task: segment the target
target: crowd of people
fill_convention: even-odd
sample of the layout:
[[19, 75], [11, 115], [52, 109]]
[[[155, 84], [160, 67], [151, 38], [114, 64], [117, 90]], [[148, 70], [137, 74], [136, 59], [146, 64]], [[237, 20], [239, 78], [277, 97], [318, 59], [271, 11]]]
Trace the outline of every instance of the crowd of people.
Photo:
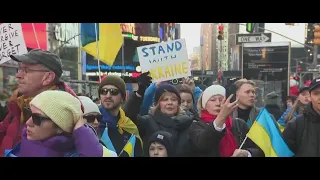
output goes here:
[[[193, 80], [187, 77], [183, 80], [182, 84], [175, 86], [165, 82], [152, 83], [152, 79], [147, 72], [142, 74], [137, 78], [138, 88], [126, 101], [126, 84], [119, 76], [107, 75], [101, 82], [98, 89], [99, 97], [90, 97], [78, 95], [64, 82], [60, 80], [62, 72], [62, 66], [60, 58], [51, 52], [35, 49], [26, 54], [11, 56], [12, 60], [19, 62], [19, 68], [16, 75], [17, 83], [6, 106], [8, 110], [0, 123], [0, 155], [4, 157], [265, 157], [264, 152], [251, 140], [246, 135], [262, 109], [255, 106], [256, 92], [256, 85], [252, 80], [242, 79], [235, 82], [235, 93], [230, 95], [225, 88], [217, 83], [202, 89], [196, 86]], [[283, 127], [282, 137], [295, 156], [320, 156], [318, 136], [320, 115], [320, 78], [315, 78], [309, 86], [302, 86], [296, 96], [287, 96], [287, 109], [280, 113], [278, 108], [273, 108], [272, 104], [279, 103], [275, 92], [270, 93], [266, 96], [265, 107], [276, 124]]]

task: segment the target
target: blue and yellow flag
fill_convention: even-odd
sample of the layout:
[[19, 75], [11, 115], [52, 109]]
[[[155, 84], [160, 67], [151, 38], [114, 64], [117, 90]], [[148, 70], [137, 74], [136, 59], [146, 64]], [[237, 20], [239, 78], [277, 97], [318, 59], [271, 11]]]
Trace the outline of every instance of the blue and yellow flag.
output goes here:
[[273, 120], [268, 112], [265, 108], [263, 108], [247, 134], [247, 137], [251, 139], [257, 146], [259, 146], [264, 153], [266, 158], [267, 157], [290, 157], [294, 156], [294, 154], [289, 148], [283, 139], [279, 130], [276, 124]]
[[[118, 53], [120, 49], [123, 44], [122, 30], [119, 23], [81, 23], [81, 42], [82, 50], [91, 55], [95, 57], [106, 64], [112, 66]], [[97, 43], [98, 41], [99, 57], [97, 50]], [[95, 32], [97, 28], [97, 33]]]
[[130, 138], [127, 143], [123, 149], [123, 151], [127, 152], [129, 156], [130, 157], [134, 157], [134, 149], [136, 141], [136, 136], [132, 134]]

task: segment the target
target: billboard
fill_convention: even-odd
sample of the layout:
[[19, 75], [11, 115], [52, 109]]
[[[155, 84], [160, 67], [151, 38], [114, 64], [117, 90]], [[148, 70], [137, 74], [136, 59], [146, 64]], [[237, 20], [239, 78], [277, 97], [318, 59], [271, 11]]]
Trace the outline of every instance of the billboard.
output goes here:
[[[38, 48], [37, 40], [38, 40], [40, 48], [44, 50], [46, 50], [48, 49], [47, 44], [48, 40], [47, 31], [47, 23], [21, 23], [23, 33], [26, 44], [27, 47], [30, 48], [35, 49], [33, 48]], [[32, 24], [34, 25], [35, 31], [36, 32], [34, 32]], [[37, 34], [37, 38], [36, 39], [35, 33]]]
[[243, 78], [252, 80], [256, 82], [263, 93], [263, 97], [270, 92], [274, 91], [284, 100], [287, 95], [289, 90], [288, 83], [289, 79], [290, 55], [290, 50], [291, 46], [290, 42], [281, 42], [275, 43], [269, 42], [271, 43], [246, 43], [242, 45], [242, 57], [243, 61], [242, 66], [242, 74]]
[[231, 47], [231, 51], [230, 66], [229, 70], [234, 71], [239, 71], [241, 70], [242, 60], [242, 47], [239, 45], [234, 45], [232, 46]]

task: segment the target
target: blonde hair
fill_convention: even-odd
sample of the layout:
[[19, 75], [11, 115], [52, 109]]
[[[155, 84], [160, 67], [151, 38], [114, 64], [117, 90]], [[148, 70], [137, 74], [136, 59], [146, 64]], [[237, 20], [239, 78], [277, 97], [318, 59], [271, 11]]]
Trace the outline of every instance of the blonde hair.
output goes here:
[[289, 112], [285, 118], [285, 122], [287, 123], [289, 121], [293, 118], [295, 112], [299, 112], [298, 113], [300, 116], [303, 112], [305, 105], [303, 104], [298, 100], [296, 100]]
[[240, 79], [238, 80], [234, 83], [236, 87], [237, 92], [241, 87], [241, 86], [245, 84], [249, 84], [253, 86], [255, 89], [256, 87], [256, 83], [254, 81], [245, 79], [246, 78]]
[[[159, 102], [163, 100], [165, 97], [166, 96], [173, 96], [177, 98], [178, 98], [174, 93], [168, 92], [167, 91], [163, 93], [160, 97], [157, 103], [156, 101], [154, 105], [150, 107], [149, 113], [153, 115], [154, 115], [157, 109], [161, 109], [160, 108]], [[181, 115], [185, 114], [185, 112], [179, 105], [178, 110], [176, 114], [177, 117], [177, 115]]]

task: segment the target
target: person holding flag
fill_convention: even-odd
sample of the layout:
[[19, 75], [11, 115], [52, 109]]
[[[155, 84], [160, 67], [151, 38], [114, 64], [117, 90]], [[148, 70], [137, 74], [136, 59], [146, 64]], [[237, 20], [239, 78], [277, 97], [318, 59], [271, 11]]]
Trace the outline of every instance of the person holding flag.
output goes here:
[[[230, 115], [238, 108], [238, 100], [231, 102], [230, 101], [233, 95], [230, 95], [226, 100], [226, 89], [219, 85], [210, 85], [203, 93], [198, 102], [198, 110], [201, 120], [193, 123], [190, 128], [189, 133], [194, 156], [207, 157], [228, 157], [232, 156], [237, 157], [252, 157], [263, 156], [262, 152], [253, 142], [249, 140], [244, 143], [245, 136], [249, 129], [245, 121], [237, 118], [233, 119]], [[238, 149], [243, 146], [244, 149]]]

